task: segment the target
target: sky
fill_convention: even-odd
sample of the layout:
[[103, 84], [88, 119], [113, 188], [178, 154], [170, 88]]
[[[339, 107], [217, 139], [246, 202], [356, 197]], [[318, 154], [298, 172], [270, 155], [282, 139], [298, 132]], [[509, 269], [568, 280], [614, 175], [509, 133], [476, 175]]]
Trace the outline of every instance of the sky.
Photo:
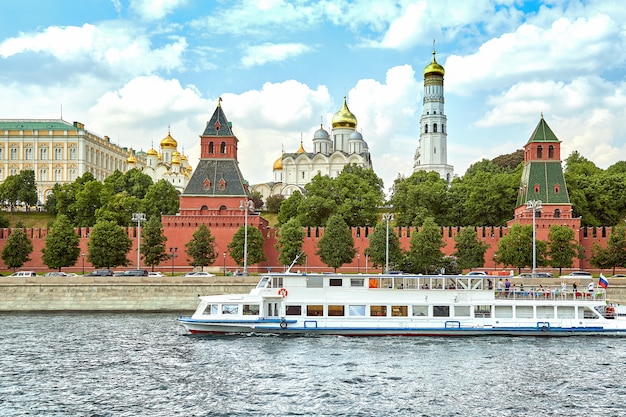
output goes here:
[[250, 184], [272, 181], [272, 164], [284, 152], [296, 152], [301, 140], [306, 151], [313, 151], [312, 136], [321, 124], [327, 131], [345, 96], [370, 151], [374, 169], [388, 191], [397, 177], [411, 175], [418, 142], [423, 93], [423, 68], [431, 62], [434, 40], [437, 60], [445, 69], [444, 89], [448, 139], [448, 162], [461, 177], [471, 164], [523, 148], [542, 115], [561, 142], [562, 159], [576, 151], [603, 169], [624, 158], [626, 147], [626, 9], [621, 0], [551, 1], [484, 0], [299, 0], [217, 1], [189, 0], [22, 0], [3, 3], [3, 23], [0, 27], [0, 119], [59, 119], [84, 123], [87, 130], [136, 150], [156, 149], [169, 130], [195, 168], [199, 159], [199, 139], [221, 96], [222, 107], [239, 141], [238, 158], [241, 171]]

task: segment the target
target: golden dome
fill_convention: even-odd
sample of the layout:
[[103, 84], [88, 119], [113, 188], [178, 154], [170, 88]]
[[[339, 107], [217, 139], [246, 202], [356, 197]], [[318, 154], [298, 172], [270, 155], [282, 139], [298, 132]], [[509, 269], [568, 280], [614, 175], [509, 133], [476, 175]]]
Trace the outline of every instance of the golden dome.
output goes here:
[[189, 159], [183, 154], [181, 157], [181, 160], [186, 161]]
[[282, 154], [281, 157], [280, 157], [274, 162], [273, 167], [273, 171], [281, 170], [283, 169], [282, 160]]
[[305, 148], [304, 150], [303, 145], [302, 140], [301, 140], [299, 149], [296, 152], [296, 154], [299, 154], [306, 153]]
[[181, 161], [180, 156], [173, 156], [172, 159], [172, 164], [175, 165], [180, 165], [181, 163]]
[[180, 160], [181, 155], [180, 152], [176, 151], [175, 150], [172, 154], [172, 157], [178, 157]]
[[332, 121], [332, 128], [351, 128], [355, 129], [357, 125], [357, 121], [356, 117], [348, 108], [346, 101], [346, 97], [344, 97], [342, 108], [333, 116]]
[[168, 131], [168, 135], [160, 142], [160, 146], [163, 150], [163, 148], [176, 149], [177, 147], [177, 141], [173, 138], [172, 137]]
[[154, 149], [152, 148], [148, 151], [147, 152], [147, 156], [158, 156], [158, 152]]
[[126, 160], [127, 164], [136, 164], [137, 161], [135, 155], [134, 157], [134, 152], [132, 148], [130, 148], [129, 153], [129, 155]]
[[425, 77], [429, 75], [439, 75], [443, 77], [445, 73], [445, 71], [443, 67], [438, 63], [437, 62], [435, 58], [436, 52], [437, 51], [433, 50], [433, 55], [432, 62], [424, 68], [424, 72], [423, 72]]

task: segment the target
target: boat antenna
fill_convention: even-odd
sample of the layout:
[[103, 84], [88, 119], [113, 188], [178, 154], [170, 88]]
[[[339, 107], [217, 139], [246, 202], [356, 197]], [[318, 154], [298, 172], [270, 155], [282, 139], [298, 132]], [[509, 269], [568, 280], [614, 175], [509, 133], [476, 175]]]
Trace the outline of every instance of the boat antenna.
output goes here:
[[286, 273], [290, 273], [290, 271], [293, 266], [297, 261], [299, 258], [304, 252], [300, 252], [294, 259], [287, 269], [286, 272]]

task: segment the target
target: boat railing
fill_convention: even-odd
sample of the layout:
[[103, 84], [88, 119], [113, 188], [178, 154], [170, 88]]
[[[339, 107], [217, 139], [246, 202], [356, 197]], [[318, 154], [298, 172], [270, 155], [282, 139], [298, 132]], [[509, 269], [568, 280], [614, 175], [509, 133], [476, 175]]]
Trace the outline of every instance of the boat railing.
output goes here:
[[411, 276], [396, 275], [392, 276], [369, 276], [368, 288], [422, 290], [448, 290], [452, 289], [467, 290], [484, 290], [488, 288], [488, 284], [484, 277], [455, 275], [451, 276], [440, 275], [424, 276]]
[[496, 290], [495, 295], [497, 299], [537, 300], [564, 300], [595, 301], [606, 301], [606, 292], [603, 290], [599, 290], [594, 292], [572, 291], [562, 291], [559, 289], [539, 289], [521, 290], [516, 289], [508, 291], [502, 290]]

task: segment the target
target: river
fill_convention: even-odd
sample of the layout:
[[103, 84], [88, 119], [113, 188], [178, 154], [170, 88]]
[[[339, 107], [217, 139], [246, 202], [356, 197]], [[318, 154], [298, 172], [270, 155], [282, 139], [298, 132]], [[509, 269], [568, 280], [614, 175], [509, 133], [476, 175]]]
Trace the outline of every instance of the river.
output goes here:
[[532, 337], [408, 338], [285, 337], [271, 336], [189, 337], [172, 314], [107, 314], [0, 314], [0, 415], [6, 417], [19, 416], [164, 416], [389, 416], [626, 416], [626, 339], [605, 337], [538, 338]]

